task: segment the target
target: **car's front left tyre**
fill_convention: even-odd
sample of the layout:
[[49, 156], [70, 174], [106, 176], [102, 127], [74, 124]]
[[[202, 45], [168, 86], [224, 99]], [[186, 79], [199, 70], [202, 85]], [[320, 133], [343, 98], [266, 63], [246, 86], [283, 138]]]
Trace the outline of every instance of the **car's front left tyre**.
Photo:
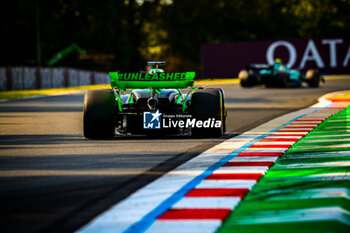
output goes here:
[[114, 125], [114, 119], [115, 99], [113, 94], [111, 90], [93, 90], [87, 92], [84, 98], [84, 108], [83, 125], [84, 137], [92, 139], [102, 139], [113, 138], [115, 130]]
[[281, 72], [276, 75], [277, 79], [278, 86], [283, 88], [287, 88], [289, 85], [289, 73], [283, 72]]

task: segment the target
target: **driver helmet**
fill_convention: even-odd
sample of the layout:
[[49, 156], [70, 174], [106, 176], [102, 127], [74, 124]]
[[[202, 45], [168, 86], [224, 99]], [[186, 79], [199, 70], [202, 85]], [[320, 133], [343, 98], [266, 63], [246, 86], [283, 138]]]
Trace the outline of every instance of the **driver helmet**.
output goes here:
[[282, 59], [278, 58], [276, 58], [275, 61], [275, 63], [282, 63]]
[[164, 73], [164, 70], [162, 69], [154, 68], [156, 69], [152, 69], [148, 72], [152, 75], [156, 73]]

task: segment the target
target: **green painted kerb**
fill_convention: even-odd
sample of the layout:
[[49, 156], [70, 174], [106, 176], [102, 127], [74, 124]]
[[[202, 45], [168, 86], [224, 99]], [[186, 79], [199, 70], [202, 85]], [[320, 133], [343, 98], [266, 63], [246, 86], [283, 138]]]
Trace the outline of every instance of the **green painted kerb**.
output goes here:
[[276, 162], [262, 179], [258, 182], [226, 220], [218, 232], [228, 232], [249, 233], [254, 232], [265, 233], [291, 233], [300, 232], [304, 233], [335, 232], [350, 232], [350, 118], [349, 114], [350, 108], [339, 112], [329, 118], [298, 142], [281, 158]]

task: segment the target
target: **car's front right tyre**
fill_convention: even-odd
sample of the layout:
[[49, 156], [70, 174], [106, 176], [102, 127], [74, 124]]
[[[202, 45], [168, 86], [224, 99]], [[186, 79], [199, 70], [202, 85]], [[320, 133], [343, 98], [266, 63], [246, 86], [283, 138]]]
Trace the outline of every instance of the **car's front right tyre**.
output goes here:
[[221, 123], [220, 127], [211, 127], [207, 128], [203, 127], [196, 127], [192, 128], [192, 136], [197, 137], [219, 137], [223, 135], [225, 131], [226, 121], [226, 112], [225, 108], [223, 91], [218, 88], [209, 88], [205, 89], [201, 89], [194, 91], [191, 97], [191, 116], [197, 120], [206, 121], [210, 119], [212, 123], [214, 119], [214, 122], [220, 121]]
[[309, 87], [318, 87], [321, 80], [321, 78], [318, 70], [308, 70], [305, 75], [306, 81]]
[[238, 75], [238, 77], [240, 81], [240, 85], [244, 88], [251, 87], [255, 85], [257, 84], [254, 81], [254, 77], [248, 74], [250, 73], [246, 70], [241, 70]]

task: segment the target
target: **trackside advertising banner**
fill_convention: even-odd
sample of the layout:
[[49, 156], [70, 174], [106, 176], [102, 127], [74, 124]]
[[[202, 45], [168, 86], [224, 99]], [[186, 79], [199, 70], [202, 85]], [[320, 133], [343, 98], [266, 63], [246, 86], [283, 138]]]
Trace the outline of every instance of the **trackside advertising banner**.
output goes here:
[[204, 78], [230, 78], [237, 77], [239, 71], [249, 64], [272, 64], [275, 58], [281, 58], [283, 63], [293, 68], [300, 69], [304, 71], [308, 69], [318, 69], [320, 72], [330, 74], [350, 74], [350, 38], [326, 38], [322, 39], [302, 39], [280, 40], [261, 41], [249, 42], [241, 42], [214, 44], [206, 44], [202, 45], [202, 54]]

